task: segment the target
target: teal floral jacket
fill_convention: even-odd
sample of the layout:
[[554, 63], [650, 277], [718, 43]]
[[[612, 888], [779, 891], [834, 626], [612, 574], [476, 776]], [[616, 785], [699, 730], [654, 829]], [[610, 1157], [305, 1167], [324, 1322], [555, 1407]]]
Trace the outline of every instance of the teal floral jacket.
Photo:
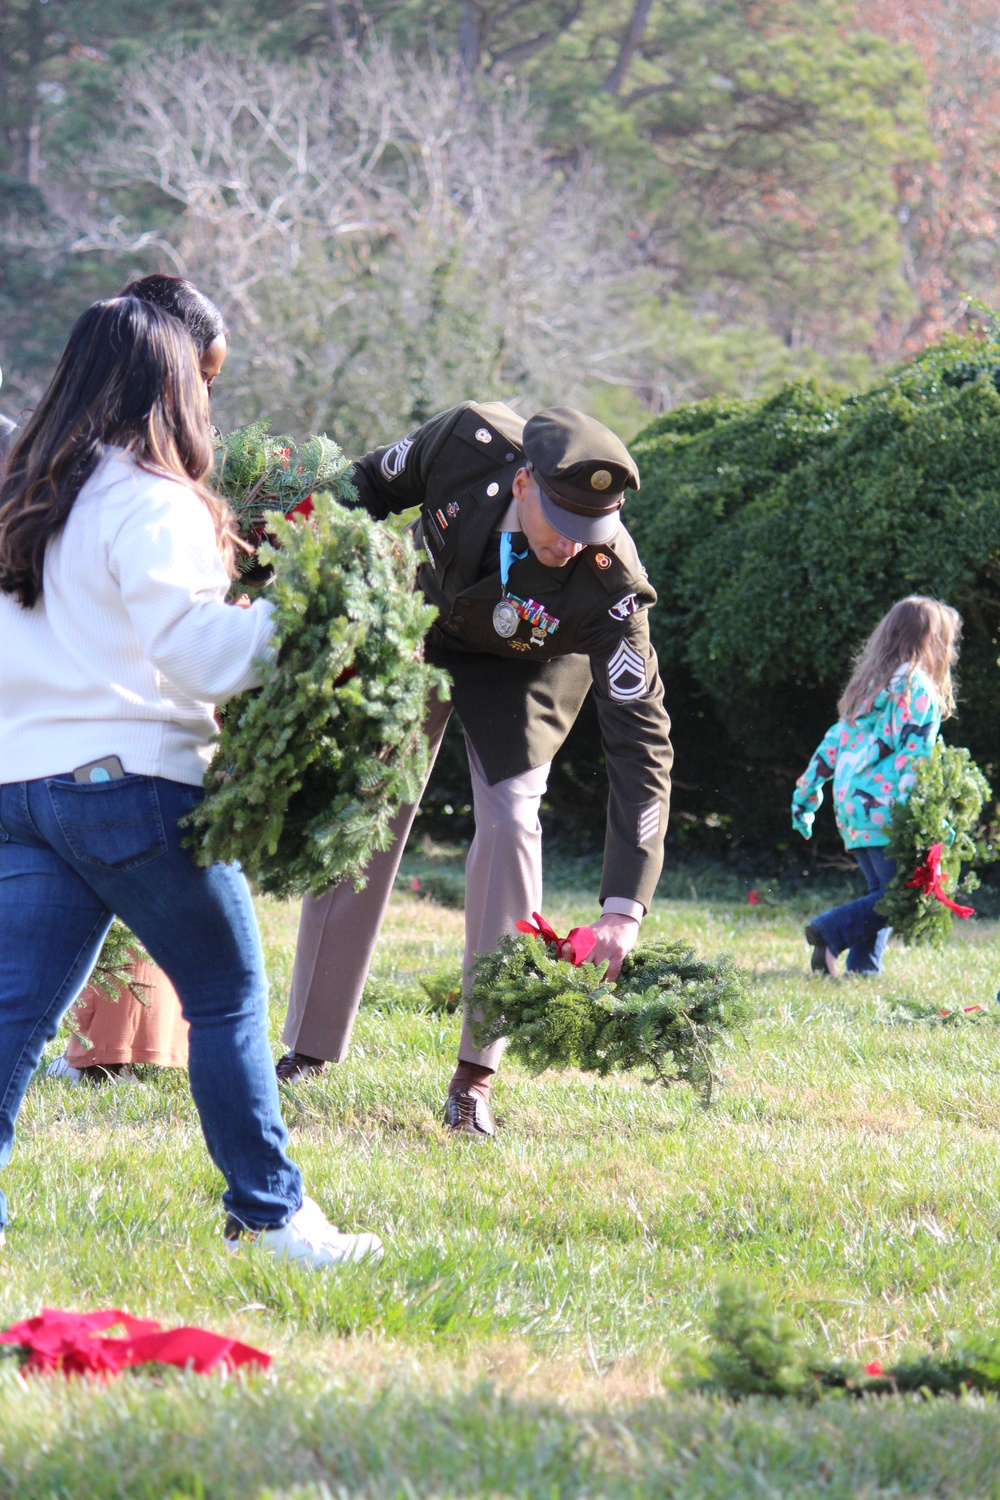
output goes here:
[[930, 682], [919, 668], [906, 665], [898, 669], [888, 688], [877, 697], [870, 712], [852, 724], [840, 719], [826, 734], [796, 786], [792, 801], [792, 825], [806, 840], [811, 837], [815, 815], [823, 800], [823, 784], [833, 777], [833, 806], [840, 833], [848, 850], [887, 844], [892, 802], [905, 800], [914, 781], [913, 762], [930, 754], [940, 732], [941, 716]]

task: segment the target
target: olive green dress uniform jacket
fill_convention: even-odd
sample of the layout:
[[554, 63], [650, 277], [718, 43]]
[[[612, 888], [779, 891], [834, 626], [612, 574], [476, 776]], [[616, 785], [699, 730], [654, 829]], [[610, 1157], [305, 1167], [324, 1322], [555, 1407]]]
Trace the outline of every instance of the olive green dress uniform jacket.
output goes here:
[[661, 869], [668, 814], [672, 751], [656, 657], [649, 639], [647, 612], [657, 599], [626, 530], [621, 526], [611, 544], [588, 547], [561, 569], [546, 568], [531, 554], [511, 565], [506, 592], [543, 608], [557, 628], [547, 633], [523, 619], [509, 640], [495, 631], [492, 612], [503, 594], [498, 562], [483, 575], [484, 558], [497, 547], [494, 535], [512, 499], [513, 476], [526, 462], [521, 442], [524, 420], [503, 404], [462, 404], [432, 419], [412, 435], [359, 459], [352, 476], [363, 506], [377, 520], [420, 506], [412, 532], [422, 558], [418, 573], [420, 588], [440, 614], [427, 639], [427, 655], [452, 678], [454, 707], [492, 785], [554, 759], [592, 686], [595, 695], [610, 787], [601, 899], [611, 896], [638, 900], [648, 910]]

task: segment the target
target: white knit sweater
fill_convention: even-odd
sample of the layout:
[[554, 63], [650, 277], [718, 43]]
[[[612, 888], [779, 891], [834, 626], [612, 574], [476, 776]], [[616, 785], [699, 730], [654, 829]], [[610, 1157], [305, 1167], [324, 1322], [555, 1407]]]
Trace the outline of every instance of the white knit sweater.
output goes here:
[[261, 600], [246, 610], [223, 603], [229, 581], [218, 553], [211, 516], [200, 498], [184, 483], [144, 473], [123, 451], [112, 449], [83, 487], [63, 529], [46, 551], [42, 598], [28, 611], [9, 595], [0, 592], [0, 783], [63, 774], [96, 759], [117, 754], [126, 772], [159, 776], [192, 785], [201, 782], [216, 731], [212, 707], [260, 681], [259, 663], [269, 655], [272, 605]]

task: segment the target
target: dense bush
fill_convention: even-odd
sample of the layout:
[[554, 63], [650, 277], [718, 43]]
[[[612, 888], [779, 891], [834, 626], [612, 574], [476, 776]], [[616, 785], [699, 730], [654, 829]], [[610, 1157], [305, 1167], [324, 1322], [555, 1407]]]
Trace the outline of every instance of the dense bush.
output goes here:
[[729, 817], [732, 836], [760, 843], [789, 839], [788, 803], [793, 782], [836, 712], [835, 704], [857, 646], [895, 599], [913, 590], [938, 595], [964, 615], [960, 716], [945, 728], [949, 741], [967, 745], [992, 780], [1000, 748], [997, 659], [1000, 599], [1000, 345], [955, 339], [891, 373], [880, 385], [858, 395], [791, 385], [765, 401], [704, 403], [677, 411], [650, 426], [634, 445], [644, 487], [629, 503], [629, 524], [660, 597], [650, 619], [676, 724], [678, 814]]

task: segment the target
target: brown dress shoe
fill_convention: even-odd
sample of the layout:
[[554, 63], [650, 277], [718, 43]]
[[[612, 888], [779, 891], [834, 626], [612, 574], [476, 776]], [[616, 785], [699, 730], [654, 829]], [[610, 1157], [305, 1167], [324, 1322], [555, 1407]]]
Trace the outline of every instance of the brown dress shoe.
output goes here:
[[494, 1136], [496, 1127], [493, 1111], [477, 1092], [461, 1091], [449, 1095], [445, 1104], [444, 1121], [449, 1129], [457, 1133], [464, 1133], [483, 1140]]
[[310, 1075], [322, 1073], [326, 1067], [326, 1060], [315, 1058], [295, 1051], [291, 1051], [283, 1055], [274, 1066], [279, 1083], [292, 1083]]

